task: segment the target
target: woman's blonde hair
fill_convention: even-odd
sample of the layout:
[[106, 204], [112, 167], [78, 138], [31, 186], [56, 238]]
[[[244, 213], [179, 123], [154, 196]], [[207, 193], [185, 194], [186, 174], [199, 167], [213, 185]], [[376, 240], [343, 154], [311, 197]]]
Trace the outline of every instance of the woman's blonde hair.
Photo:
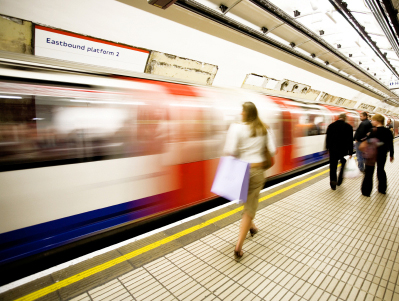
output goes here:
[[385, 117], [380, 114], [376, 113], [378, 114], [376, 114], [372, 116], [372, 120], [374, 120], [382, 124], [384, 124], [385, 118]]
[[260, 120], [256, 106], [251, 102], [246, 102], [242, 105], [243, 107], [243, 112], [245, 112], [245, 118], [244, 122], [250, 125], [251, 131], [251, 136], [249, 137], [255, 137], [259, 135], [266, 135], [267, 131], [267, 126]]

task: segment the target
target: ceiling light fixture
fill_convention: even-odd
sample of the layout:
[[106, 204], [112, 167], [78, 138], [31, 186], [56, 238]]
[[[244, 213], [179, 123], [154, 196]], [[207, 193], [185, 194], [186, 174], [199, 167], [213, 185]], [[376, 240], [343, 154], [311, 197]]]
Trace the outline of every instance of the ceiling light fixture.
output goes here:
[[219, 6], [219, 9], [223, 12], [221, 13], [225, 13], [227, 11], [228, 7], [222, 4]]

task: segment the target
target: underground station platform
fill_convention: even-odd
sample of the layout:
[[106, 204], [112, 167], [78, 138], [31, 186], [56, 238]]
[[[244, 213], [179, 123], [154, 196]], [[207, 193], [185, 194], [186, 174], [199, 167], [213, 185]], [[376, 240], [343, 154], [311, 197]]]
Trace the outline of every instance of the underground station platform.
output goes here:
[[362, 196], [360, 189], [362, 177], [347, 179], [334, 191], [330, 189], [328, 165], [262, 191], [255, 222], [260, 231], [253, 237], [248, 235], [243, 247], [244, 255], [239, 261], [234, 258], [233, 251], [238, 235], [242, 206], [230, 203], [216, 210], [192, 217], [84, 257], [4, 286], [0, 288], [0, 300], [72, 300], [76, 301], [125, 300], [399, 300], [399, 235], [399, 160], [387, 162], [385, 168], [388, 180], [388, 189], [385, 195], [378, 193], [376, 174], [371, 197]]

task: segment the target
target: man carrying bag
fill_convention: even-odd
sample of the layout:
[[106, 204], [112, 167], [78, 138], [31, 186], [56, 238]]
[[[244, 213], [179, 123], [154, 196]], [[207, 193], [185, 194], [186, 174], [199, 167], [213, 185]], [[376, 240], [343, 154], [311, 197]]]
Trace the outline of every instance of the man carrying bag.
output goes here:
[[[343, 180], [343, 172], [345, 167], [346, 161], [344, 156], [348, 155], [352, 158], [353, 148], [353, 130], [352, 126], [346, 123], [346, 114], [342, 112], [339, 116], [339, 119], [328, 126], [326, 134], [326, 148], [329, 152], [330, 160], [330, 186], [332, 190], [336, 190], [336, 185], [340, 186]], [[338, 161], [342, 162], [341, 163], [341, 168], [337, 181], [337, 169]]]
[[365, 165], [363, 155], [361, 151], [359, 149], [361, 142], [365, 140], [372, 127], [372, 123], [368, 120], [368, 116], [367, 112], [363, 112], [361, 113], [360, 114], [360, 120], [362, 121], [359, 126], [355, 133], [354, 137], [355, 143], [356, 152], [358, 164], [358, 167], [361, 172], [365, 172]]

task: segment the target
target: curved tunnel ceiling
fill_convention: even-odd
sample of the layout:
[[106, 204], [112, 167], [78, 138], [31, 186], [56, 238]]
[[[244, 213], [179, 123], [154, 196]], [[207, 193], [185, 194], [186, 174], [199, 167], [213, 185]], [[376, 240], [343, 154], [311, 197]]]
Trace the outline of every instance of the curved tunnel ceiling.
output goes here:
[[389, 104], [399, 106], [399, 98], [395, 91], [390, 89], [390, 82], [398, 79], [399, 75], [396, 70], [399, 65], [399, 58], [397, 52], [399, 45], [396, 40], [387, 36], [376, 15], [371, 4], [365, 2], [378, 2], [383, 0], [351, 0], [348, 4], [340, 0], [220, 0], [179, 0], [174, 4], [191, 11], [257, 39], [307, 61], [312, 64], [329, 71], [376, 94], [382, 99], [389, 99]]

